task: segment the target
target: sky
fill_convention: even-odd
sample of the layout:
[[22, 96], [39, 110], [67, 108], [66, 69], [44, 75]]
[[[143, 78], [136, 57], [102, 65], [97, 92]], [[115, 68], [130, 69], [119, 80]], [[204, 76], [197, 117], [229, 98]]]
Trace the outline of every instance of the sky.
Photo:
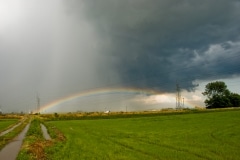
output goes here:
[[[0, 0], [0, 109], [4, 112], [16, 112], [34, 110], [37, 105], [37, 97], [39, 97], [41, 107], [79, 93], [80, 97], [62, 102], [44, 112], [93, 111], [100, 111], [109, 110], [120, 111], [153, 110], [161, 108], [175, 108], [176, 82], [180, 86], [186, 106], [192, 107], [197, 106], [204, 106], [204, 98], [201, 94], [204, 90], [205, 85], [210, 82], [221, 80], [225, 82], [231, 91], [240, 94], [240, 33], [240, 0], [234, 0], [170, 0], [77, 0], [40, 0]], [[83, 93], [96, 90], [103, 90], [106, 92], [82, 97]], [[120, 92], [113, 94], [114, 88], [126, 88]], [[137, 89], [143, 92], [133, 92]]]

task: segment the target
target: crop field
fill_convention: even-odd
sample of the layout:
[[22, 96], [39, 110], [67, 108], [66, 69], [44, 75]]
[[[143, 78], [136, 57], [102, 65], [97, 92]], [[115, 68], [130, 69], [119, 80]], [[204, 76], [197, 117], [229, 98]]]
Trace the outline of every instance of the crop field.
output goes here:
[[18, 122], [18, 120], [16, 119], [0, 119], [0, 132], [6, 129], [10, 126]]
[[152, 117], [123, 118], [115, 119], [82, 120], [56, 121], [50, 121], [45, 124], [55, 126], [66, 136], [66, 140], [60, 144], [51, 147], [47, 150], [51, 155], [51, 159], [165, 159], [182, 159], [186, 160], [199, 159], [213, 159], [224, 160], [239, 159], [240, 155], [240, 111], [230, 111], [192, 114], [172, 115], [168, 115]]

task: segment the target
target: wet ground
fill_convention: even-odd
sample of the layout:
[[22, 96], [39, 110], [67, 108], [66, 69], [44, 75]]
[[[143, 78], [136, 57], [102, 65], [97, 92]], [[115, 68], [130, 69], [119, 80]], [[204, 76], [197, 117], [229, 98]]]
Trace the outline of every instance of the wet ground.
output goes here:
[[0, 160], [15, 160], [19, 152], [24, 138], [29, 128], [29, 123], [17, 137], [16, 137], [0, 151]]
[[[0, 151], [0, 160], [15, 160], [20, 150], [23, 140], [24, 139], [27, 132], [29, 128], [30, 124], [29, 123], [17, 137], [16, 137]], [[47, 140], [51, 140], [51, 138], [47, 131], [47, 128], [42, 124], [40, 124], [42, 129], [43, 137]], [[18, 123], [11, 128], [3, 132], [1, 132], [0, 136], [2, 136], [6, 134], [14, 129], [22, 123]]]
[[42, 124], [40, 124], [41, 126], [42, 131], [43, 135], [43, 137], [47, 140], [51, 140], [51, 138], [47, 131], [46, 127]]

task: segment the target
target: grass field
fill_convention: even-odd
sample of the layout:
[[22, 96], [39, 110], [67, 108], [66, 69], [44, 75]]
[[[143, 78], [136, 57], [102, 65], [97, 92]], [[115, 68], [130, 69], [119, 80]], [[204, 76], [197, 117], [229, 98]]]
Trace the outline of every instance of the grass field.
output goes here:
[[239, 159], [240, 155], [240, 110], [232, 111], [216, 112], [193, 114], [171, 115], [148, 117], [129, 118], [109, 119], [87, 120], [53, 121], [47, 122], [48, 125], [55, 126], [66, 136], [66, 140], [60, 144], [55, 145], [47, 149], [52, 159], [136, 159], [182, 159], [186, 160], [199, 159], [213, 159], [224, 160]]
[[18, 122], [18, 119], [0, 119], [0, 133], [5, 130], [12, 125]]

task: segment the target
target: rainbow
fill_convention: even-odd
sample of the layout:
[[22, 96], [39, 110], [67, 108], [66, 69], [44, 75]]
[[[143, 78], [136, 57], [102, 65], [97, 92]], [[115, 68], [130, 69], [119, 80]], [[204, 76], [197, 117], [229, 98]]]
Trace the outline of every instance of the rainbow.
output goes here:
[[131, 88], [97, 88], [99, 89], [89, 90], [88, 90], [78, 93], [65, 97], [58, 99], [49, 103], [45, 105], [40, 107], [40, 109], [35, 111], [35, 113], [39, 113], [45, 110], [56, 107], [61, 104], [66, 103], [64, 102], [69, 102], [76, 99], [86, 97], [102, 95], [117, 94], [136, 94], [153, 95], [162, 94], [164, 93], [156, 90], [150, 89]]

